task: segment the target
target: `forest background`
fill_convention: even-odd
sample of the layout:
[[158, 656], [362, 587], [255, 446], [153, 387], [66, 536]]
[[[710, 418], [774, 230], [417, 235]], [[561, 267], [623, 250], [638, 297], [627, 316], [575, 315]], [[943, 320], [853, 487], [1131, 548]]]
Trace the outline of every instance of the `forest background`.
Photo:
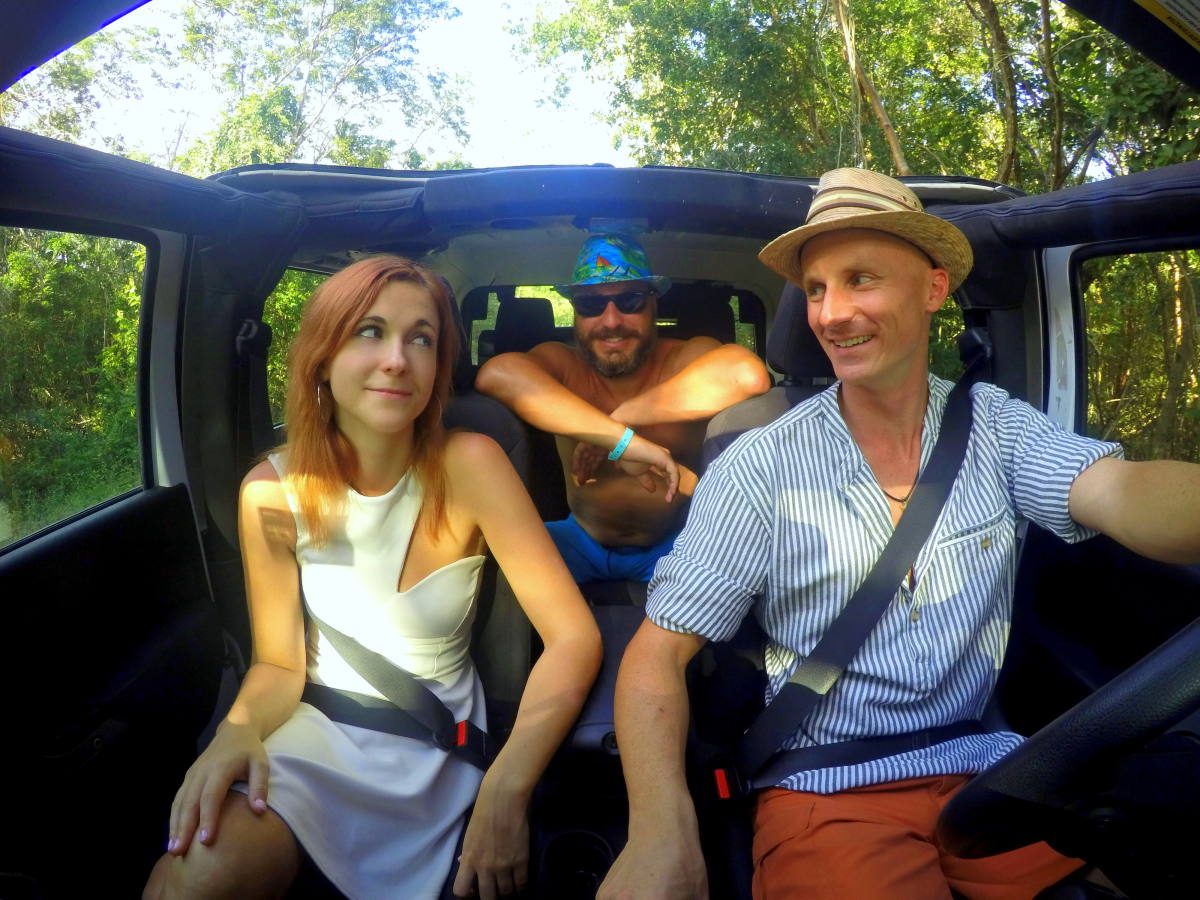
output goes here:
[[[539, 113], [550, 130], [587, 81], [607, 87], [605, 112], [614, 145], [639, 164], [696, 166], [811, 177], [838, 165], [864, 165], [894, 174], [950, 174], [997, 180], [1033, 193], [1200, 157], [1200, 96], [1086, 19], [1049, 0], [565, 0], [551, 12], [509, 13], [523, 58], [495, 64], [543, 67], [555, 77]], [[115, 100], [137, 100], [147, 77], [160, 90], [203, 93], [217, 112], [211, 122], [181, 124], [173, 139], [151, 150], [109, 124], [99, 148], [200, 177], [238, 165], [294, 161], [400, 168], [466, 167], [466, 84], [452, 72], [453, 59], [419, 59], [417, 37], [458, 10], [447, 0], [189, 0], [172, 30], [119, 26], [94, 36], [0, 94], [0, 124], [78, 143], [96, 140], [98, 118]], [[141, 483], [137, 429], [137, 331], [145, 250], [125, 240], [4, 227], [0, 231], [0, 345], [14, 349], [0, 365], [0, 544]], [[1131, 457], [1200, 458], [1200, 350], [1196, 335], [1197, 252], [1191, 250], [1094, 260], [1087, 269], [1089, 430], [1124, 442]], [[314, 278], [299, 272], [282, 283], [268, 303], [273, 320], [294, 323]], [[934, 355], [952, 356], [953, 322], [940, 321]], [[282, 363], [272, 365], [273, 395], [281, 391]]]

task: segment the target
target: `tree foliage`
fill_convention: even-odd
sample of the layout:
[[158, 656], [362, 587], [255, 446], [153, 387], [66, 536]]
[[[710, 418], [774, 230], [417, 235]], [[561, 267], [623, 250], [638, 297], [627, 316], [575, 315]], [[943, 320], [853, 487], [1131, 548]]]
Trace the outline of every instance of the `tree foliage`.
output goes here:
[[[538, 17], [525, 32], [530, 53], [563, 72], [559, 102], [568, 102], [572, 77], [590, 77], [611, 85], [609, 121], [643, 164], [687, 165], [810, 176], [841, 165], [862, 165], [895, 174], [919, 173], [964, 175], [1003, 181], [1032, 193], [1200, 157], [1200, 96], [1085, 18], [1047, 0], [572, 0], [559, 15]], [[1126, 441], [1133, 456], [1200, 458], [1200, 368], [1197, 358], [1195, 296], [1200, 262], [1195, 252], [1115, 257], [1088, 274], [1089, 420], [1093, 432]], [[958, 320], [949, 309], [935, 319], [931, 360], [937, 371], [953, 371]]]
[[143, 246], [126, 240], [5, 227], [0, 230], [0, 346], [11, 348], [0, 362], [0, 499], [11, 534], [0, 533], [0, 544], [132, 488], [140, 482], [140, 456], [136, 412], [137, 331], [145, 253]]
[[[526, 32], [530, 52], [563, 70], [564, 87], [576, 70], [612, 86], [611, 123], [641, 162], [810, 175], [841, 165], [863, 165], [899, 174], [901, 158], [911, 171], [997, 178], [1033, 192], [1095, 177], [1098, 169], [1114, 174], [1196, 157], [1200, 135], [1200, 98], [1089, 21], [1048, 0], [836, 0], [573, 0], [559, 16], [537, 18]], [[893, 127], [899, 147], [890, 147], [888, 129]]]
[[[995, 178], [1035, 193], [1094, 178], [1151, 168], [1200, 157], [1200, 97], [1091, 23], [1048, 0], [571, 0], [562, 14], [537, 18], [524, 31], [530, 51], [560, 73], [559, 102], [569, 102], [573, 78], [598, 78], [611, 87], [610, 122], [641, 162], [810, 175], [838, 165]], [[188, 0], [176, 32], [136, 28], [93, 36], [0, 95], [0, 123], [79, 142], [95, 131], [104, 101], [139, 96], [138, 68], [182, 98], [216, 96], [221, 112], [199, 134], [184, 127], [158, 163], [200, 175], [239, 165], [306, 159], [348, 165], [430, 168], [466, 166], [461, 157], [432, 158], [421, 142], [432, 130], [464, 138], [466, 125], [458, 81], [416, 59], [415, 39], [429, 23], [456, 13], [446, 0]], [[16, 228], [0, 229], [0, 345], [11, 349], [0, 363], [0, 544], [137, 485], [140, 479], [137, 409], [137, 337], [144, 249], [130, 241]], [[1090, 260], [1083, 270], [1088, 349], [1088, 425], [1095, 435], [1123, 440], [1131, 457], [1200, 458], [1200, 355], [1196, 310], [1200, 255], [1181, 250]], [[303, 304], [322, 276], [290, 271], [268, 300], [265, 316], [276, 332], [268, 368], [272, 408], [282, 419], [285, 356]], [[941, 374], [954, 375], [960, 315], [949, 305], [934, 321], [932, 366]], [[119, 132], [108, 132], [105, 148], [133, 156]]]
[[184, 13], [183, 39], [176, 52], [181, 60], [212, 79], [212, 88], [227, 100], [227, 109], [214, 130], [183, 153], [178, 165], [185, 171], [205, 174], [239, 165], [307, 159], [353, 165], [387, 165], [398, 142], [370, 134], [385, 124], [395, 133], [407, 130], [413, 142], [403, 152], [413, 151], [420, 136], [430, 129], [444, 129], [465, 141], [466, 127], [458, 83], [437, 70], [423, 73], [416, 57], [415, 38], [429, 22], [455, 13], [443, 0], [206, 0], [194, 0]]
[[1083, 265], [1085, 311], [1087, 315], [1088, 399], [1088, 426], [1094, 436], [1122, 442], [1130, 459], [1178, 458], [1200, 461], [1200, 342], [1197, 330], [1197, 292], [1200, 287], [1200, 252], [1194, 250], [1095, 258]]

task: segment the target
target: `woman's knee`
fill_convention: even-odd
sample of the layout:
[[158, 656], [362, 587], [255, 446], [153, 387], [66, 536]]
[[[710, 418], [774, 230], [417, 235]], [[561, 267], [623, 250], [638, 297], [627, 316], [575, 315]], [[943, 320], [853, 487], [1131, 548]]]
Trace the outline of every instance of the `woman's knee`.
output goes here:
[[289, 828], [277, 814], [269, 810], [260, 814], [251, 811], [243, 794], [231, 791], [222, 808], [215, 837], [207, 846], [194, 839], [184, 856], [164, 855], [153, 869], [143, 893], [143, 900], [172, 900], [183, 898], [280, 897], [287, 891], [299, 868], [300, 850]]

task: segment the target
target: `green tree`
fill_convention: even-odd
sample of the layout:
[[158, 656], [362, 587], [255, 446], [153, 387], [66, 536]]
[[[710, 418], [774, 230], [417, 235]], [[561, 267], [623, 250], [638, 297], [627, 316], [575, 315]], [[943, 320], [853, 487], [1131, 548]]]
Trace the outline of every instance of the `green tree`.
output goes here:
[[273, 423], [281, 423], [285, 421], [288, 351], [297, 331], [304, 306], [313, 292], [326, 278], [327, 274], [288, 269], [266, 301], [262, 318], [271, 327], [272, 335], [267, 361], [268, 391]]
[[1200, 253], [1194, 250], [1102, 257], [1086, 261], [1082, 268], [1087, 331], [1088, 375], [1088, 428], [1094, 436], [1122, 442], [1130, 458], [1144, 459], [1168, 457], [1200, 461], [1200, 343], [1197, 332], [1197, 288], [1200, 284]]
[[138, 85], [130, 73], [134, 64], [145, 61], [147, 57], [139, 47], [127, 44], [106, 33], [97, 33], [56, 57], [0, 94], [0, 124], [67, 141], [78, 141], [97, 125], [97, 114], [106, 101], [140, 96]]
[[[445, 0], [242, 0], [194, 0], [183, 15], [183, 38], [176, 50], [164, 52], [164, 59], [178, 59], [178, 69], [194, 79], [211, 79], [205, 87], [227, 99], [226, 110], [212, 131], [192, 144], [172, 163], [183, 171], [203, 175], [240, 165], [305, 160], [380, 167], [389, 164], [398, 149], [407, 156], [430, 129], [442, 130], [465, 142], [466, 124], [460, 97], [461, 85], [441, 72], [423, 70], [416, 59], [415, 38], [432, 20], [457, 14]], [[409, 146], [375, 134], [386, 125], [389, 133], [408, 136]]]
[[134, 487], [141, 478], [136, 412], [136, 361], [138, 320], [145, 252], [142, 246], [125, 240], [16, 228], [0, 228], [0, 345], [16, 349], [0, 360], [0, 496], [12, 534], [22, 535]]
[[569, 81], [579, 71], [612, 86], [611, 123], [641, 163], [707, 166], [809, 176], [838, 165], [865, 165], [891, 172], [960, 174], [1002, 180], [1029, 191], [1045, 191], [1094, 177], [1100, 167], [1112, 174], [1194, 158], [1200, 150], [1200, 98], [1089, 21], [1048, 0], [821, 0], [625, 0], [573, 0], [559, 16], [537, 18], [524, 30], [530, 52], [561, 71], [560, 102], [566, 102]]

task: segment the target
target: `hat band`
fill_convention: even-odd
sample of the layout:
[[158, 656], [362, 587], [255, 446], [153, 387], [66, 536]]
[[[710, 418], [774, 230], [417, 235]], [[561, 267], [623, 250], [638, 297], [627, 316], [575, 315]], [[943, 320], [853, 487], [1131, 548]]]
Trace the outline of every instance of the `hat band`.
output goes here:
[[831, 207], [847, 207], [884, 212], [892, 211], [901, 212], [921, 212], [919, 208], [889, 196], [858, 188], [846, 188], [820, 191], [811, 204], [808, 217], [810, 221]]

